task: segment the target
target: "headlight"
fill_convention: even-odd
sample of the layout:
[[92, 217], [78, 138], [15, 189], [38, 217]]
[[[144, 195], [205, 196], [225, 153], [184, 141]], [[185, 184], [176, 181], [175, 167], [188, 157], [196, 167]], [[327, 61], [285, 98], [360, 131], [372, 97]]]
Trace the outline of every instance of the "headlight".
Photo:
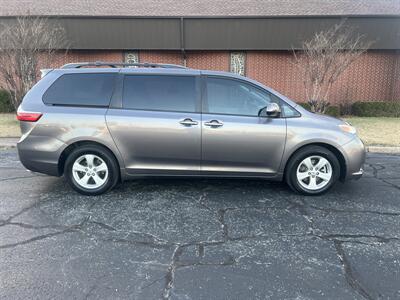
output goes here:
[[338, 125], [342, 131], [347, 133], [356, 134], [356, 128], [347, 123], [345, 124]]

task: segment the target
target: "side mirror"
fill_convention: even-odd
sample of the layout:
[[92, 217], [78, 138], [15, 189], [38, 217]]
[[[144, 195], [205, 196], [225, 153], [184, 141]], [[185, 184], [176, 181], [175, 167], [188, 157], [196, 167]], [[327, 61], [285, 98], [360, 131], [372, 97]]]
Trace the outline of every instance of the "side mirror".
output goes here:
[[277, 117], [281, 114], [281, 110], [279, 105], [276, 103], [269, 103], [266, 107], [261, 109], [259, 113], [259, 116], [262, 117]]

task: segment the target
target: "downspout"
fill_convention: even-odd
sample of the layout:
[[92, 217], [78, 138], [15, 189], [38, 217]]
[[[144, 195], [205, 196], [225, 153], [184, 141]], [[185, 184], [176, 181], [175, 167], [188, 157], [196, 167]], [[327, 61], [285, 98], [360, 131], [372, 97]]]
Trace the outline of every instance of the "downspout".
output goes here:
[[182, 57], [182, 63], [185, 68], [187, 64], [186, 57], [185, 47], [184, 34], [184, 19], [182, 16], [180, 19], [180, 45]]

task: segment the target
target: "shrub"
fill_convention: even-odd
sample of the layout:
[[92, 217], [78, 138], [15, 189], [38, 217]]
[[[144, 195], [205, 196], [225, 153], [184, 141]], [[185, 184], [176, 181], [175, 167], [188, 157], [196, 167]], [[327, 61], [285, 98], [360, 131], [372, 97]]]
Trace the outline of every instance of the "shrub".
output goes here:
[[395, 102], [355, 102], [352, 107], [352, 111], [353, 115], [361, 117], [400, 117], [400, 101]]
[[[327, 110], [326, 110], [325, 114], [328, 115], [335, 117], [339, 117], [340, 115], [340, 108], [337, 106], [328, 106]], [[309, 103], [305, 102], [301, 103], [297, 103], [300, 105], [304, 108], [310, 111], [311, 111], [311, 107]]]
[[9, 92], [5, 90], [0, 89], [0, 113], [7, 113], [15, 111], [11, 102], [11, 96]]
[[341, 115], [340, 111], [340, 107], [338, 106], [329, 106], [326, 111], [325, 114], [335, 117], [339, 117]]
[[311, 111], [311, 107], [309, 103], [305, 102], [300, 102], [302, 103], [297, 103], [304, 108], [309, 111]]

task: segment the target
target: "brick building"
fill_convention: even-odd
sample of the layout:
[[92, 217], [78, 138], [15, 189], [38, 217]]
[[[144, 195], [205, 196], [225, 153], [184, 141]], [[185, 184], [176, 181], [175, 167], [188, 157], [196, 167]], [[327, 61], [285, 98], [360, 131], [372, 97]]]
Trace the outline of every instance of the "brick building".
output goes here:
[[374, 42], [370, 50], [351, 66], [340, 78], [334, 87], [331, 96], [331, 102], [356, 101], [400, 101], [400, 0], [394, 0], [282, 0], [180, 0], [127, 0], [89, 1], [71, 0], [67, 2], [60, 0], [34, 0], [14, 1], [0, 0], [0, 22], [13, 22], [16, 16], [25, 14], [46, 16], [65, 27], [71, 45], [68, 54], [60, 53], [51, 67], [59, 66], [69, 62], [86, 61], [100, 61], [155, 62], [182, 64], [192, 68], [220, 70], [238, 72], [261, 82], [298, 101], [305, 101], [305, 96], [300, 73], [293, 65], [292, 49], [300, 49], [302, 41], [311, 38], [315, 32], [328, 28], [346, 18], [347, 25]]

